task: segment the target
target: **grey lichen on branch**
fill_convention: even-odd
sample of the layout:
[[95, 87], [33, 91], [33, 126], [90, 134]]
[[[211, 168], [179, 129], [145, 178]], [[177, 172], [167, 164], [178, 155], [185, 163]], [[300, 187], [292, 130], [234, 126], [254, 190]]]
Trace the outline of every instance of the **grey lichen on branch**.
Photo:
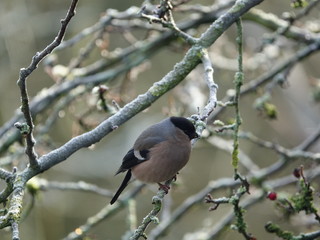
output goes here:
[[[152, 222], [155, 222], [153, 223], [158, 224], [159, 222], [157, 215], [160, 211], [162, 207], [162, 201], [165, 195], [166, 195], [166, 191], [164, 189], [160, 189], [157, 193], [152, 199], [153, 208], [149, 213], [143, 220], [140, 226], [137, 228], [129, 239], [130, 240], [137, 240], [141, 237], [147, 238], [145, 231], [148, 225]], [[171, 179], [165, 182], [166, 187], [167, 186], [170, 186], [171, 182], [172, 184], [173, 179]]]
[[168, 73], [161, 81], [154, 83], [152, 87], [148, 90], [153, 96], [158, 97], [162, 95], [180, 83], [201, 61], [200, 56], [201, 56], [200, 52], [202, 48], [198, 46], [193, 46], [186, 54], [183, 60], [175, 65], [173, 70]]

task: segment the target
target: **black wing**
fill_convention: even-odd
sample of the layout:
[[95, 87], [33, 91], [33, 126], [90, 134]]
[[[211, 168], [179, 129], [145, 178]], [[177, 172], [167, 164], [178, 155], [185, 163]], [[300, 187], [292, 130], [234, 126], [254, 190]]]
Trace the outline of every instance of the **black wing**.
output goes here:
[[110, 202], [111, 205], [117, 200], [119, 196], [126, 187], [128, 184], [130, 180], [132, 175], [131, 172], [131, 168], [135, 166], [148, 159], [148, 150], [145, 150], [139, 151], [141, 156], [142, 157], [146, 160], [139, 160], [134, 154], [134, 150], [132, 149], [130, 149], [123, 159], [122, 165], [121, 165], [119, 169], [116, 173], [116, 175], [122, 172], [128, 171], [124, 179], [116, 193]]
[[141, 150], [139, 151], [141, 156], [145, 159], [143, 160], [141, 160], [137, 158], [134, 154], [134, 148], [130, 149], [124, 157], [122, 163], [122, 164], [118, 170], [115, 175], [120, 174], [118, 173], [124, 172], [141, 163], [148, 159], [148, 155], [149, 151], [147, 150]]

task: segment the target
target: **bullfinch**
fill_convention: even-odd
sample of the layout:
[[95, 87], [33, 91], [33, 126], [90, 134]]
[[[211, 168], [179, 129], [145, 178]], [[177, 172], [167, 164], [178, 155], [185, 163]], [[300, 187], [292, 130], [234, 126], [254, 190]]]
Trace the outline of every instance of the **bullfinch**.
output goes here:
[[181, 170], [186, 164], [188, 162], [191, 150], [191, 140], [198, 137], [194, 125], [187, 119], [183, 117], [169, 117], [156, 124], [151, 126], [142, 132], [135, 142], [133, 146], [127, 153], [122, 160], [122, 164], [116, 174], [116, 175], [122, 172], [127, 172], [125, 178], [114, 196], [110, 202], [111, 205], [116, 201], [121, 193], [128, 184], [132, 176], [140, 181], [150, 183], [157, 183], [161, 186], [164, 186], [160, 183], [169, 180], [175, 177], [179, 170]]

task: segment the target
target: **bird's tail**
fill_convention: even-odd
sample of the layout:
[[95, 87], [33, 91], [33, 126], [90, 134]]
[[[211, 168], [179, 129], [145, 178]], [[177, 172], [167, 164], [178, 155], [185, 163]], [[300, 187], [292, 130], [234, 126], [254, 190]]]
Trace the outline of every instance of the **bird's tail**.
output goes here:
[[132, 173], [131, 175], [131, 170], [130, 168], [127, 172], [127, 173], [122, 183], [116, 193], [113, 197], [110, 202], [111, 205], [117, 200], [119, 196], [128, 184], [130, 179], [131, 179]]

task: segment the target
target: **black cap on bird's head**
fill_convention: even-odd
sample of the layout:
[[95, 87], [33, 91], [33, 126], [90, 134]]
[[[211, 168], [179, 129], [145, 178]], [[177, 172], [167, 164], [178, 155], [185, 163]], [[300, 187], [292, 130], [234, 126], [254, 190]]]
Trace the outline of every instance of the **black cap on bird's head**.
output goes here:
[[170, 117], [170, 120], [175, 126], [176, 127], [182, 130], [190, 139], [190, 140], [195, 138], [199, 137], [194, 126], [191, 121], [183, 117]]

